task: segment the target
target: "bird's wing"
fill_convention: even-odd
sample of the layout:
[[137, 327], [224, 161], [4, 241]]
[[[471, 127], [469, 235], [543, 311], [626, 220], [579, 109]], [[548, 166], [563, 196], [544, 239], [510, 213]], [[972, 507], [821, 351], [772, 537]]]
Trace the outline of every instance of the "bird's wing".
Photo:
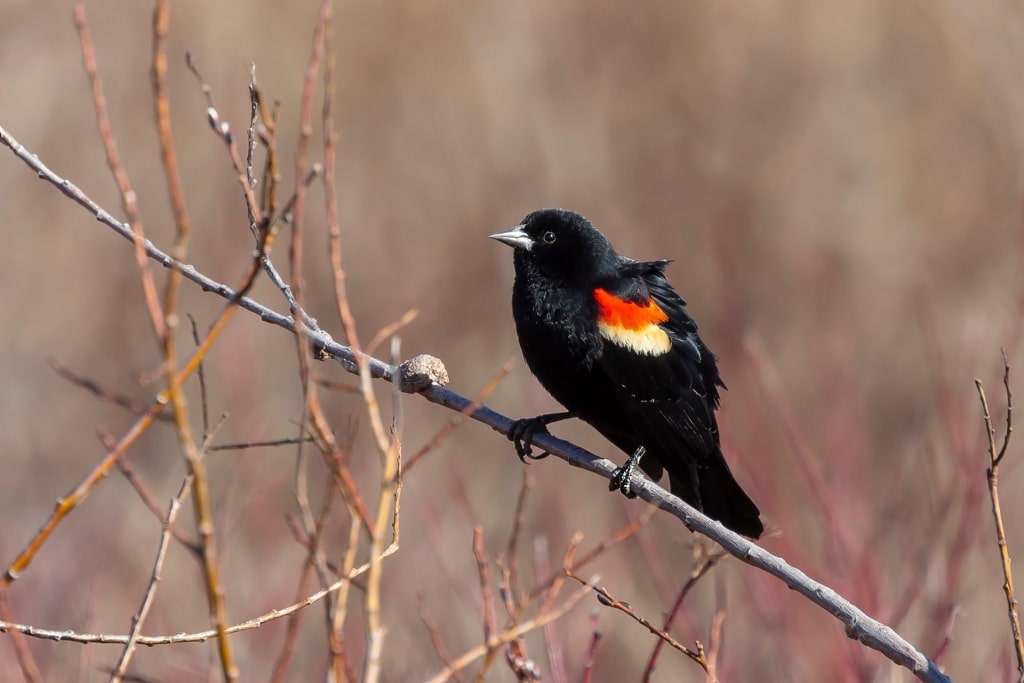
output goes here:
[[[718, 431], [714, 413], [718, 403], [720, 381], [714, 356], [698, 337], [696, 323], [685, 310], [685, 302], [668, 283], [663, 272], [668, 261], [626, 263], [622, 277], [617, 278], [598, 292], [599, 331], [604, 339], [604, 350], [598, 362], [618, 392], [630, 423], [651, 442], [643, 445], [668, 453], [683, 452], [697, 461], [718, 451]], [[602, 303], [601, 290], [607, 295]]]

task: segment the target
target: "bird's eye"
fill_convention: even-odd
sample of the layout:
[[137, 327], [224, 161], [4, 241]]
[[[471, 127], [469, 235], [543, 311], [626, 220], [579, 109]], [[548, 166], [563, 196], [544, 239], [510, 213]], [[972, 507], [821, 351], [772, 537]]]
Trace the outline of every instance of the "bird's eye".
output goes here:
[[556, 236], [553, 231], [546, 231], [542, 236], [542, 241], [547, 244], [551, 244], [555, 242]]

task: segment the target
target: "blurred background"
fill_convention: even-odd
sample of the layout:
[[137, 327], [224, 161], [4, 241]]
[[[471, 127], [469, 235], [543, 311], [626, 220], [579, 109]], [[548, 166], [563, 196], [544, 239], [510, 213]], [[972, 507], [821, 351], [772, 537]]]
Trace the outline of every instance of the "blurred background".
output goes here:
[[[364, 339], [414, 307], [420, 316], [401, 333], [403, 356], [430, 353], [445, 360], [454, 390], [473, 396], [518, 349], [510, 315], [511, 253], [485, 237], [542, 206], [572, 207], [592, 219], [623, 253], [639, 259], [675, 258], [669, 273], [718, 356], [727, 385], [720, 417], [727, 456], [772, 530], [764, 545], [895, 627], [959, 681], [995, 681], [1015, 669], [985, 478], [987, 452], [973, 379], [984, 379], [1000, 426], [1005, 408], [1000, 347], [1019, 365], [1024, 304], [1022, 198], [1024, 19], [1016, 3], [769, 1], [451, 3], [400, 0], [336, 4], [338, 189], [350, 297]], [[6, 149], [0, 151], [0, 321], [0, 434], [0, 563], [11, 562], [54, 506], [104, 455], [96, 428], [121, 435], [135, 418], [57, 377], [49, 358], [145, 404], [157, 390], [137, 381], [161, 362], [143, 306], [131, 246], [41, 181]], [[189, 50], [211, 85], [220, 114], [240, 133], [247, 123], [249, 63], [266, 97], [281, 100], [284, 195], [290, 194], [301, 85], [319, 2], [172, 2], [169, 79], [179, 162], [195, 231], [187, 260], [212, 277], [233, 283], [253, 250], [244, 208], [227, 156], [207, 125], [203, 95], [183, 63]], [[480, 596], [470, 541], [478, 523], [491, 557], [505, 549], [524, 469], [503, 436], [468, 422], [405, 478], [401, 551], [385, 561], [386, 681], [422, 681], [444, 667], [418, 611], [427, 608], [453, 657], [481, 643]], [[707, 641], [713, 612], [725, 608], [717, 672], [721, 681], [905, 681], [910, 675], [845, 637], [839, 622], [754, 569], [727, 559], [692, 590], [674, 633], [681, 642]], [[125, 634], [147, 585], [161, 528], [116, 472], [60, 528], [8, 595], [18, 621], [56, 630]], [[69, 4], [5, 0], [0, 8], [0, 126], [118, 217], [121, 202], [106, 167]], [[293, 602], [305, 551], [292, 537], [294, 448], [255, 448], [208, 455], [229, 615], [235, 623]], [[154, 129], [149, 81], [151, 4], [91, 0], [86, 5], [113, 125], [149, 238], [169, 250], [173, 228]], [[230, 414], [218, 443], [294, 437], [302, 406], [293, 338], [240, 313], [205, 365], [211, 412]], [[605, 482], [552, 458], [529, 466], [536, 483], [526, 501], [519, 559], [528, 578], [539, 561], [555, 567], [574, 532], [588, 549], [642, 513], [645, 504], [605, 493]], [[528, 636], [529, 652], [548, 681], [579, 681], [597, 617], [601, 633], [593, 681], [638, 680], [655, 642], [643, 628], [588, 598], [548, 633]], [[676, 519], [662, 514], [588, 567], [615, 596], [659, 624], [691, 571], [693, 538]], [[198, 564], [174, 545], [146, 634], [198, 631], [208, 624]], [[47, 681], [104, 681], [121, 648], [29, 641]], [[309, 194], [307, 300], [311, 313], [341, 339], [325, 249], [322, 188]], [[163, 506], [180, 486], [185, 467], [172, 429], [157, 424], [129, 454]], [[141, 650], [131, 669], [147, 681], [205, 680], [216, 653], [210, 643]], [[266, 679], [285, 639], [283, 619], [233, 638], [245, 681]], [[548, 412], [556, 407], [520, 362], [487, 403], [513, 418]], [[1012, 443], [1000, 479], [1011, 552], [1024, 553], [1024, 443]], [[319, 605], [307, 613], [287, 680], [322, 680], [328, 655]], [[416, 397], [405, 397], [405, 446], [414, 452], [452, 415]], [[356, 480], [373, 489], [380, 472], [364, 420], [351, 455]], [[678, 652], [664, 651], [652, 681], [704, 681], [704, 673]], [[186, 282], [181, 306], [204, 330], [223, 303]], [[334, 426], [344, 432], [363, 410], [358, 396], [338, 393], [325, 399]], [[609, 458], [624, 457], [583, 425], [564, 424], [553, 430]], [[361, 612], [353, 606], [345, 644], [356, 663], [365, 649]], [[21, 680], [9, 636], [0, 635], [0, 680]], [[326, 548], [340, 558], [348, 522], [339, 510]], [[284, 312], [281, 294], [261, 280], [253, 296]], [[325, 468], [313, 456], [311, 490], [320, 495]], [[515, 680], [501, 660], [487, 680]], [[322, 374], [345, 381], [338, 367], [316, 366]], [[192, 533], [191, 507], [179, 522]], [[275, 258], [286, 273], [284, 241]], [[319, 123], [312, 158], [321, 158]]]

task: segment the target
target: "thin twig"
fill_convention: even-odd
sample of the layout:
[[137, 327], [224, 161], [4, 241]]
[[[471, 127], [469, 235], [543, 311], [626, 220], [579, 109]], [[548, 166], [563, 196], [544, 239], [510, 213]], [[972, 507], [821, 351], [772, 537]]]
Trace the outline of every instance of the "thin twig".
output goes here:
[[[491, 642], [492, 637], [497, 631], [493, 592], [490, 583], [490, 562], [485, 553], [483, 546], [483, 526], [477, 525], [473, 530], [472, 551], [476, 564], [482, 598], [481, 603], [484, 643]], [[493, 665], [497, 649], [490, 649], [486, 654], [484, 662], [474, 679], [475, 683], [481, 683], [485, 680], [487, 673]]]
[[[336, 669], [334, 678], [339, 681], [345, 680], [355, 682], [359, 680], [350, 660], [346, 655], [342, 646], [344, 640], [342, 636], [345, 620], [348, 614], [348, 600], [351, 586], [359, 587], [354, 579], [342, 585], [335, 595], [334, 613], [333, 621], [330, 625], [332, 634], [332, 645], [337, 650], [331, 652], [334, 656]], [[345, 552], [343, 558], [341, 571], [342, 575], [350, 575], [354, 565], [359, 547], [359, 538], [362, 527], [359, 518], [351, 516], [349, 533]]]
[[998, 454], [993, 462], [993, 466], [998, 466], [1007, 452], [1013, 430], [1012, 415], [1012, 392], [1009, 378], [1010, 368], [1006, 355], [1005, 349], [1001, 349], [1001, 353], [1004, 366], [1003, 382], [1007, 400], [1006, 428], [1002, 445]]
[[476, 564], [482, 599], [481, 606], [484, 637], [485, 642], [490, 640], [491, 636], [497, 631], [493, 594], [490, 584], [490, 562], [483, 547], [483, 526], [477, 525], [473, 528], [472, 551]]
[[[723, 551], [717, 550], [709, 550], [702, 545], [697, 545], [699, 558], [692, 569], [689, 578], [683, 586], [661, 628], [662, 632], [669, 632], [688, 594], [701, 578], [709, 572], [725, 555]], [[646, 682], [650, 680], [654, 672], [660, 652], [665, 641], [664, 639], [657, 639], [642, 676], [642, 681]], [[706, 671], [711, 675], [711, 660], [708, 659]]]
[[[362, 679], [363, 683], [377, 683], [380, 677], [385, 629], [380, 615], [382, 594], [381, 588], [383, 573], [383, 550], [389, 515], [392, 519], [393, 537], [391, 547], [397, 547], [399, 543], [399, 515], [402, 471], [400, 430], [401, 424], [400, 393], [398, 389], [399, 375], [395, 372], [392, 377], [394, 426], [391, 440], [377, 444], [383, 461], [377, 510], [370, 546], [370, 566], [367, 578], [367, 588], [364, 602], [366, 617], [367, 645]], [[372, 422], [381, 420], [378, 405], [373, 398], [372, 389], [369, 384], [368, 366], [363, 365], [362, 370], [364, 397]], [[392, 353], [396, 358], [399, 354], [399, 343], [397, 338], [392, 339]]]
[[[599, 557], [610, 548], [634, 535], [647, 524], [657, 509], [653, 507], [648, 507], [640, 515], [618, 530], [602, 540], [592, 549], [579, 558], [563, 566], [567, 566], [577, 572]], [[531, 600], [535, 599], [550, 588], [554, 583], [564, 580], [564, 573], [560, 570], [551, 575], [548, 579], [538, 584], [530, 593], [528, 597]]]
[[602, 638], [602, 633], [599, 629], [599, 619], [597, 610], [595, 608], [590, 615], [590, 621], [592, 634], [591, 639], [584, 657], [581, 679], [581, 683], [592, 683], [594, 670], [594, 666], [596, 661], [596, 652]]
[[315, 375], [311, 378], [316, 384], [329, 390], [347, 393], [361, 393], [360, 387], [349, 383], [331, 380], [321, 376]]
[[[696, 645], [696, 649], [692, 650], [681, 644], [669, 634], [655, 626], [645, 618], [638, 614], [628, 605], [618, 600], [605, 588], [595, 586], [594, 589], [601, 604], [615, 609], [624, 613], [646, 628], [653, 634], [671, 646], [684, 654], [707, 671], [707, 662], [703, 648], [699, 642]], [[564, 569], [565, 575], [587, 586], [587, 581], [569, 569]]]
[[[407, 311], [398, 318], [380, 329], [371, 339], [366, 348], [366, 353], [372, 354], [379, 345], [385, 340], [391, 337], [414, 320], [418, 316], [419, 312], [417, 309], [413, 308]], [[333, 163], [326, 161], [331, 157], [327, 156], [325, 159], [325, 168], [329, 168], [333, 167]], [[328, 177], [333, 174], [325, 171], [325, 183], [328, 182]]]
[[1001, 449], [997, 452], [994, 427], [986, 395], [981, 380], [976, 378], [975, 383], [982, 407], [991, 466], [986, 471], [998, 546], [1004, 579], [1003, 589], [1005, 594], [1012, 636], [1018, 664], [1018, 675], [1024, 681], [1024, 643], [1013, 581], [1011, 556], [1008, 547], [998, 490], [998, 471], [999, 465], [1007, 450], [1012, 429], [1012, 394], [1010, 389], [1009, 376], [1010, 369], [1004, 353], [1003, 358], [1004, 368], [1003, 381], [1007, 397], [1006, 431]]
[[[174, 145], [167, 81], [167, 66], [166, 39], [169, 27], [170, 13], [170, 0], [157, 0], [153, 16], [151, 79], [156, 123], [163, 167], [176, 228], [174, 243], [171, 252], [176, 261], [184, 261], [192, 229], [191, 222], [186, 205]], [[174, 335], [173, 321], [165, 318], [176, 311], [176, 299], [181, 280], [180, 271], [173, 267], [166, 286], [163, 309], [165, 317], [164, 343]], [[137, 235], [134, 243], [138, 245], [140, 239]]]
[[523, 467], [521, 484], [514, 508], [512, 523], [506, 548], [506, 559], [509, 577], [508, 582], [509, 600], [519, 601], [521, 596], [518, 567], [518, 545], [525, 512], [525, 505], [527, 497], [534, 484], [534, 476], [532, 470]]
[[[205, 378], [205, 365], [200, 362], [196, 374], [200, 392], [201, 413], [203, 429], [203, 440], [207, 445], [204, 450], [208, 452], [208, 445], [211, 435], [209, 412], [209, 405], [207, 388]], [[190, 314], [188, 315], [193, 342], [196, 347], [200, 347], [201, 341], [197, 324], [194, 317]]]
[[706, 683], [718, 683], [717, 672], [717, 667], [718, 657], [721, 647], [723, 627], [726, 616], [726, 612], [724, 607], [719, 606], [713, 614], [709, 634], [709, 644], [705, 654], [708, 666], [707, 667]]
[[[426, 606], [422, 595], [418, 596], [419, 606], [419, 615], [427, 630], [432, 644], [439, 658], [446, 667], [452, 668], [452, 658], [444, 642], [443, 636], [437, 623], [430, 614]], [[463, 683], [465, 680], [461, 670], [453, 670], [450, 677], [458, 683]]]
[[559, 618], [571, 609], [587, 594], [593, 589], [591, 585], [586, 585], [570, 596], [562, 605], [512, 627], [494, 636], [490, 641], [477, 646], [458, 657], [436, 675], [429, 679], [428, 683], [442, 683], [452, 677], [455, 672], [461, 670], [490, 651], [510, 642]]
[[[160, 507], [149, 488], [126, 459], [120, 457], [117, 461], [118, 468], [136, 491], [143, 503], [154, 515], [164, 528], [167, 524], [167, 515]], [[198, 542], [178, 527], [171, 527], [173, 536], [191, 553], [197, 558], [201, 558], [201, 548]], [[99, 439], [108, 452], [116, 450], [117, 442], [113, 435], [103, 428], [99, 428], [97, 432]]]
[[183, 482], [177, 494], [172, 500], [168, 510], [151, 576], [150, 582], [139, 610], [132, 620], [132, 628], [121, 655], [111, 677], [111, 683], [119, 683], [123, 680], [137, 645], [138, 639], [143, 625], [151, 607], [160, 581], [163, 567], [166, 557], [172, 530], [183, 500], [188, 494], [193, 482], [192, 476], [187, 476]]
[[[304, 612], [300, 610], [290, 615], [286, 624], [284, 641], [281, 647], [281, 651], [276, 660], [269, 679], [269, 683], [280, 683], [286, 679], [289, 665], [294, 654], [295, 645]], [[296, 592], [296, 600], [306, 594], [306, 586], [312, 573], [312, 563], [307, 560], [303, 563]]]
[[[549, 672], [554, 683], [565, 683], [566, 675], [560, 637], [555, 631], [557, 622], [550, 622], [543, 627], [542, 633], [549, 664]], [[545, 535], [534, 535], [534, 574], [537, 579], [550, 574], [549, 544]], [[548, 591], [538, 609], [541, 614], [549, 609], [560, 591], [565, 578], [559, 571], [556, 581], [552, 581], [549, 585]], [[568, 566], [572, 564], [576, 552], [583, 539], [583, 534], [577, 531], [570, 540], [563, 555], [562, 566]], [[528, 596], [518, 597], [518, 611], [513, 620], [516, 624], [522, 620], [534, 601]]]
[[[551, 581], [544, 598], [539, 607], [539, 612], [544, 613], [553, 605], [555, 599], [560, 592], [565, 580], [564, 568], [574, 566], [575, 555], [583, 539], [583, 532], [577, 531], [570, 540], [563, 554], [561, 565], [563, 570], [555, 574], [555, 580]], [[549, 566], [548, 555], [548, 544], [545, 536], [537, 536], [534, 544], [535, 570], [538, 576], [547, 571]], [[531, 600], [523, 600], [522, 604], [525, 611]], [[539, 585], [535, 590], [540, 589]]]
[[[311, 135], [311, 103], [315, 70], [307, 67], [300, 118], [300, 131], [295, 160], [295, 176], [296, 180], [294, 218], [291, 224], [291, 237], [289, 249], [290, 277], [288, 282], [295, 301], [293, 311], [304, 310], [304, 244], [303, 235], [306, 186], [300, 181], [307, 173], [309, 139]], [[311, 353], [302, 332], [304, 322], [301, 316], [296, 316], [298, 331], [294, 338], [303, 401], [301, 423], [303, 431], [308, 420], [324, 445], [322, 451], [325, 456], [334, 448], [334, 434], [326, 425], [326, 420], [321, 407], [317, 386], [310, 378]], [[322, 587], [328, 583], [326, 559], [318, 543], [319, 534], [314, 535], [312, 515], [309, 507], [307, 491], [306, 464], [301, 440], [296, 449], [295, 494], [307, 536], [311, 538], [310, 555]], [[336, 680], [345, 674], [341, 665], [343, 654], [342, 644], [333, 628], [335, 605], [331, 599], [324, 603], [328, 639], [331, 655], [330, 667]], [[314, 28], [313, 55], [322, 51], [322, 36], [325, 19], [322, 13]]]
[[[298, 323], [296, 341], [305, 405], [313, 432], [317, 436], [320, 448], [353, 515], [359, 519], [369, 535], [373, 534], [370, 515], [347, 466], [345, 456], [322, 409], [317, 390], [317, 383], [311, 379], [309, 368], [310, 348], [303, 333], [306, 325], [318, 330], [314, 321], [304, 314], [302, 299], [304, 286], [303, 263], [303, 226], [307, 181], [297, 185], [281, 214], [291, 216], [292, 232], [290, 251], [291, 284], [287, 285], [281, 280], [268, 259], [264, 266], [286, 297]], [[325, 0], [321, 6], [313, 34], [311, 52], [304, 77], [300, 110], [300, 131], [295, 160], [296, 178], [309, 178], [320, 173], [320, 166], [308, 167], [308, 150], [312, 127], [312, 106], [317, 72], [326, 52], [328, 64], [325, 70], [325, 90], [333, 90], [333, 52], [328, 52], [327, 40], [332, 34], [332, 2]], [[331, 111], [331, 94], [325, 93], [324, 112], [325, 167], [331, 172], [325, 178], [328, 203], [333, 197], [334, 150]], [[340, 629], [344, 611], [339, 615], [331, 615], [332, 633]], [[336, 654], [340, 653], [340, 640], [331, 648]], [[334, 669], [338, 671], [342, 660], [336, 656]], [[338, 597], [344, 603], [345, 593]], [[337, 219], [336, 213], [328, 221]]]
[[[238, 681], [239, 672], [226, 631], [228, 624], [224, 590], [217, 561], [217, 547], [210, 492], [205, 463], [196, 443], [188, 414], [187, 403], [182, 387], [183, 378], [177, 371], [176, 331], [178, 322], [177, 301], [182, 278], [180, 269], [172, 267], [166, 286], [164, 298], [165, 333], [163, 337], [164, 360], [168, 375], [166, 394], [171, 405], [180, 442], [194, 489], [192, 499], [201, 548], [209, 614], [217, 632], [217, 648], [225, 681]], [[153, 18], [152, 83], [157, 127], [166, 179], [176, 226], [172, 253], [178, 262], [185, 258], [192, 228], [186, 207], [175, 155], [167, 83], [166, 37], [168, 32], [170, 9], [169, 0], [157, 0]], [[130, 639], [126, 653], [131, 651], [132, 643]]]
[[[506, 651], [506, 660], [517, 680], [523, 683], [537, 679], [539, 675], [536, 665], [530, 657], [524, 639], [520, 638], [510, 643]], [[525, 610], [519, 610], [513, 599], [514, 592], [511, 586], [511, 573], [500, 553], [495, 561], [500, 570], [501, 577], [499, 595], [513, 625], [520, 622]], [[549, 627], [545, 626], [545, 634]]]
[[239, 450], [256, 448], [275, 447], [304, 443], [315, 442], [315, 438], [310, 436], [299, 438], [289, 438], [274, 440], [239, 443], [224, 444], [211, 446], [206, 450], [210, 452], [232, 450]]
[[[324, 576], [317, 564], [319, 548], [319, 537], [326, 525], [327, 517], [330, 511], [335, 489], [332, 482], [327, 481], [325, 485], [324, 500], [313, 527], [313, 534], [305, 545], [307, 552], [297, 590], [297, 598], [305, 594], [305, 586], [312, 571], [316, 569], [322, 581]], [[279, 683], [284, 680], [294, 651], [294, 646], [298, 636], [298, 631], [304, 612], [299, 611], [289, 617], [286, 628], [286, 633], [281, 652], [276, 662], [270, 679], [271, 683]], [[347, 588], [347, 582], [340, 589]], [[324, 581], [322, 588], [326, 586]]]
[[276, 234], [269, 223], [265, 225], [264, 216], [257, 201], [254, 190], [249, 181], [245, 163], [239, 154], [230, 124], [222, 118], [214, 104], [211, 87], [204, 79], [195, 61], [190, 53], [186, 53], [186, 65], [198, 82], [206, 100], [208, 121], [212, 129], [224, 144], [242, 190], [250, 223], [250, 228], [256, 236], [258, 246], [262, 244], [261, 251], [269, 251], [273, 244]]
[[[55, 358], [51, 357], [48, 362], [52, 369], [63, 379], [91, 393], [100, 400], [120, 406], [136, 416], [140, 416], [148, 413], [149, 407], [139, 403], [124, 394], [103, 388], [98, 382], [80, 375], [66, 367]], [[155, 419], [165, 422], [173, 422], [173, 416], [161, 414]]]
[[[257, 129], [260, 121], [259, 98], [256, 83], [256, 63], [250, 63], [250, 79], [249, 84], [250, 106], [250, 121], [247, 130], [247, 146], [245, 164], [245, 176], [247, 185], [255, 192], [256, 182], [254, 168], [254, 161], [257, 145]], [[257, 243], [259, 242], [259, 229], [255, 215], [249, 212], [250, 229]]]
[[[324, 0], [321, 5], [318, 17], [314, 27], [311, 53], [306, 65], [300, 101], [299, 122], [299, 135], [297, 143], [294, 164], [296, 181], [306, 176], [309, 168], [308, 153], [312, 131], [312, 111], [316, 80], [323, 57], [324, 49], [324, 33], [332, 8], [332, 0]], [[291, 269], [290, 282], [296, 301], [301, 305], [304, 287], [303, 259], [304, 243], [303, 237], [306, 187], [303, 183], [297, 181], [291, 224], [292, 228], [289, 255]]]
[[956, 621], [960, 611], [959, 605], [955, 604], [949, 608], [945, 622], [942, 629], [943, 638], [939, 645], [934, 652], [932, 659], [938, 664], [943, 660], [953, 639], [953, 633]]
[[372, 534], [372, 523], [369, 512], [347, 465], [346, 446], [340, 443], [321, 409], [318, 401], [314, 401], [309, 412], [310, 425], [326, 463], [332, 474], [336, 483], [353, 515], [359, 519], [368, 534]]
[[[261, 143], [266, 148], [266, 156], [262, 179], [262, 191], [260, 195], [260, 207], [264, 216], [274, 216], [276, 210], [277, 196], [277, 189], [280, 179], [277, 158], [276, 132], [280, 113], [280, 101], [275, 102], [272, 110], [267, 109], [265, 99], [256, 82], [254, 65], [251, 71], [250, 88], [250, 98], [257, 108], [259, 115], [259, 123], [254, 127]], [[250, 175], [250, 185], [254, 187], [254, 182]]]
[[[816, 457], [806, 439], [805, 431], [800, 428], [800, 422], [785, 391], [777, 368], [772, 357], [765, 349], [759, 338], [752, 336], [743, 347], [755, 368], [758, 380], [772, 408], [778, 416], [778, 420], [790, 445], [790, 452], [797, 466], [796, 470], [805, 480], [807, 490], [820, 514], [826, 530], [824, 536], [826, 556], [829, 570], [840, 580], [846, 582], [846, 574], [841, 570], [849, 565], [853, 557], [852, 544], [848, 538], [849, 527], [839, 521], [840, 513], [836, 504], [837, 497], [828, 484], [822, 470], [822, 458]], [[871, 590], [862, 592], [873, 594], [878, 591]]]
[[161, 341], [166, 333], [164, 317], [160, 305], [152, 270], [144, 248], [145, 236], [141, 220], [138, 213], [137, 197], [118, 153], [116, 140], [110, 124], [101, 80], [99, 76], [91, 35], [86, 19], [84, 3], [78, 2], [73, 6], [73, 20], [79, 36], [85, 69], [90, 82], [97, 123], [108, 166], [120, 193], [123, 210], [134, 235], [136, 265], [139, 271], [146, 308], [157, 340]]

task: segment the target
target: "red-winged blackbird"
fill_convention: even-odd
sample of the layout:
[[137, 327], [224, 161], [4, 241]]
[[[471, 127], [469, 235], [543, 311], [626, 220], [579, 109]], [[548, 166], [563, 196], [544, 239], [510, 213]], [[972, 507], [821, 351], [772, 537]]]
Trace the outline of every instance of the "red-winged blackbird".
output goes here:
[[685, 302], [665, 279], [664, 270], [670, 261], [640, 262], [618, 255], [607, 239], [585, 218], [568, 210], [546, 209], [530, 213], [520, 225], [490, 236], [514, 248], [515, 279], [512, 305], [520, 346], [529, 368], [551, 395], [569, 411], [517, 421], [510, 433], [520, 458], [533, 457], [530, 443], [534, 435], [553, 422], [574, 417], [584, 420], [631, 457], [618, 469], [610, 487], [632, 496], [629, 480], [637, 464], [656, 481], [667, 469], [672, 492], [737, 532], [757, 539], [763, 531], [758, 509], [733, 478], [721, 451], [716, 415], [722, 383], [714, 356], [699, 337], [697, 323], [686, 313]]

